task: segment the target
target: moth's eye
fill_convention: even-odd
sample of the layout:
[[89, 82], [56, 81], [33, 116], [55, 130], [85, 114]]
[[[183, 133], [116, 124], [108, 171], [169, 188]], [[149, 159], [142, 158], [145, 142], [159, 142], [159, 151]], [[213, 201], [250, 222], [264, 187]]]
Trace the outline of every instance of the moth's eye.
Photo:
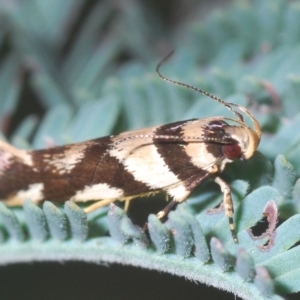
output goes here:
[[237, 144], [228, 144], [230, 145], [226, 145], [222, 146], [222, 150], [225, 156], [230, 159], [235, 159], [240, 158], [242, 153], [241, 150], [240, 146]]

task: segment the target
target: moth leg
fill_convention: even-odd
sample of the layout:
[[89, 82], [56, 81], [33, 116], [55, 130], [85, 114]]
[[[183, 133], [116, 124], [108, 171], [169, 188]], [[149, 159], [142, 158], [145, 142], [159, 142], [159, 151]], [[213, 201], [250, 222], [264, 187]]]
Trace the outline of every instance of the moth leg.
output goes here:
[[128, 211], [130, 202], [130, 199], [125, 201], [124, 210], [126, 213]]
[[221, 190], [223, 193], [223, 202], [225, 211], [225, 215], [228, 217], [229, 221], [230, 230], [234, 241], [236, 243], [238, 243], [237, 235], [235, 230], [235, 226], [233, 221], [233, 217], [234, 211], [232, 199], [231, 195], [231, 191], [230, 187], [224, 180], [219, 177], [215, 177], [214, 181], [220, 186]]
[[171, 210], [171, 209], [179, 203], [178, 201], [172, 200], [164, 209], [159, 212], [158, 212], [157, 216], [160, 220], [161, 219], [167, 215]]
[[106, 206], [112, 202], [113, 202], [117, 199], [103, 199], [105, 200], [101, 200], [94, 203], [90, 205], [85, 208], [84, 209], [85, 213], [87, 213], [87, 214], [96, 210], [102, 207]]

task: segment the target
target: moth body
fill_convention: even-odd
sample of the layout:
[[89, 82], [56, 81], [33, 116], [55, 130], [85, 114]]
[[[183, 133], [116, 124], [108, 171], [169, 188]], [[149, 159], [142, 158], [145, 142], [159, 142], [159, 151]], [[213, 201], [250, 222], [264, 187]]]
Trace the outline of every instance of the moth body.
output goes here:
[[[212, 118], [208, 119], [198, 119], [178, 122], [156, 127], [122, 133], [116, 136], [105, 137], [76, 144], [67, 145], [40, 150], [29, 151], [19, 150], [1, 141], [0, 148], [0, 198], [10, 205], [21, 205], [27, 197], [37, 203], [44, 200], [63, 202], [70, 199], [77, 202], [106, 199], [117, 200], [125, 200], [134, 198], [138, 196], [164, 191], [177, 202], [185, 200], [193, 188], [200, 183], [201, 179], [222, 171], [227, 163], [232, 161], [224, 152], [222, 143], [218, 143], [217, 139], [226, 140], [232, 144], [238, 144], [238, 142], [227, 137], [225, 131], [228, 126], [221, 118]], [[238, 155], [242, 157], [242, 152]]]

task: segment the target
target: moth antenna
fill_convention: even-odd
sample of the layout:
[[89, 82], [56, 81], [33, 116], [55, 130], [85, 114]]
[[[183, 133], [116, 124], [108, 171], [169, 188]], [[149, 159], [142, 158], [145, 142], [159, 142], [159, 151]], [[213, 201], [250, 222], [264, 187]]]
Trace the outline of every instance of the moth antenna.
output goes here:
[[156, 68], [156, 71], [159, 77], [165, 81], [168, 82], [181, 86], [182, 86], [200, 93], [210, 98], [223, 105], [232, 112], [236, 115], [240, 123], [247, 127], [244, 121], [242, 114], [235, 110], [232, 106], [236, 107], [247, 115], [251, 120], [253, 124], [254, 130], [257, 136], [259, 141], [261, 137], [261, 128], [259, 123], [247, 109], [237, 104], [227, 102], [201, 89], [182, 82], [181, 82], [167, 78], [160, 73], [160, 68], [164, 62], [165, 62], [173, 55], [174, 51], [171, 51], [168, 55], [159, 62]]
[[249, 111], [244, 107], [234, 103], [229, 103], [232, 105], [237, 107], [247, 115], [251, 120], [252, 121], [255, 133], [256, 133], [259, 140], [261, 139], [262, 132], [261, 131], [261, 127], [259, 123]]
[[175, 84], [179, 86], [182, 86], [200, 93], [220, 103], [235, 114], [238, 118], [240, 122], [244, 123], [243, 116], [237, 111], [233, 108], [231, 107], [231, 103], [229, 103], [205, 91], [199, 88], [190, 85], [185, 83], [170, 79], [164, 76], [160, 73], [160, 68], [164, 62], [165, 62], [173, 55], [174, 51], [171, 51], [168, 55], [159, 62], [156, 68], [156, 71], [159, 77], [165, 81], [168, 82]]

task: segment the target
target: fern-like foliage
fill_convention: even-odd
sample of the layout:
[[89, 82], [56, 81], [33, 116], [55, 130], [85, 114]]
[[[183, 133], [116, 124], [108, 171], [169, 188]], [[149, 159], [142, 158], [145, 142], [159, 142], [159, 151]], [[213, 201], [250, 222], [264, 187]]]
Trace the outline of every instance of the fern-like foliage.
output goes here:
[[[26, 200], [23, 208], [10, 208], [0, 205], [0, 264], [39, 261], [63, 261], [74, 260], [125, 264], [171, 273], [227, 290], [245, 299], [281, 299], [281, 295], [299, 292], [300, 227], [299, 132], [299, 90], [300, 4], [281, 0], [244, 0], [233, 2], [228, 9], [214, 12], [205, 22], [192, 21], [172, 39], [177, 53], [172, 60], [163, 66], [163, 73], [172, 78], [183, 81], [218, 95], [229, 101], [248, 107], [261, 123], [264, 133], [258, 153], [247, 162], [236, 162], [227, 168], [224, 177], [232, 185], [239, 245], [233, 243], [224, 213], [210, 214], [209, 209], [221, 203], [221, 196], [215, 185], [205, 184], [175, 211], [171, 213], [167, 222], [162, 224], [153, 214], [148, 217], [149, 237], [134, 225], [121, 208], [113, 205], [87, 216], [75, 203], [67, 202], [63, 208], [47, 202], [41, 208]], [[162, 32], [162, 27], [148, 16], [138, 0], [117, 9], [113, 1], [99, 1], [90, 10], [84, 1], [75, 0], [61, 1], [0, 1], [1, 24], [0, 45], [2, 49], [0, 75], [0, 119], [1, 137], [22, 148], [39, 148], [84, 140], [132, 129], [186, 119], [230, 115], [226, 109], [189, 90], [162, 82], [154, 73], [156, 63], [161, 58], [152, 42]], [[40, 120], [35, 113], [19, 116], [18, 110], [29, 101], [24, 97], [24, 90], [33, 93], [44, 115]], [[267, 220], [267, 232], [259, 237], [248, 232], [265, 216]], [[86, 11], [82, 22], [78, 21], [82, 10]], [[280, 213], [280, 225], [273, 229]], [[134, 58], [123, 63], [125, 56]], [[16, 124], [17, 116], [22, 120]], [[105, 236], [109, 230], [112, 236]]]

